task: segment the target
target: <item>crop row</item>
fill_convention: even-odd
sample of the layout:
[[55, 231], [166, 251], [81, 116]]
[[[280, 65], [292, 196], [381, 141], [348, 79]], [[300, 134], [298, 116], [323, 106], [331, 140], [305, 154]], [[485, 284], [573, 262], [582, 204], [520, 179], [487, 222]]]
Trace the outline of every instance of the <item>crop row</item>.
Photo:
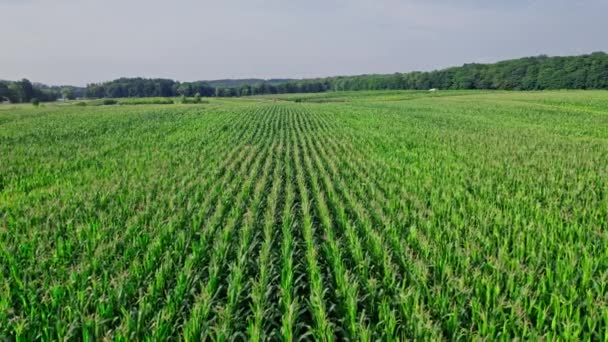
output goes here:
[[[181, 339], [197, 341], [203, 339], [295, 340], [304, 337], [322, 341], [481, 338], [553, 339], [558, 338], [603, 340], [608, 334], [608, 248], [606, 235], [605, 172], [595, 159], [606, 157], [602, 143], [571, 140], [554, 132], [563, 126], [547, 131], [520, 131], [529, 116], [552, 114], [519, 105], [505, 108], [501, 130], [489, 124], [482, 110], [471, 110], [465, 100], [445, 98], [443, 103], [419, 101], [406, 104], [329, 104], [228, 102], [202, 109], [184, 107], [154, 110], [90, 108], [90, 116], [68, 121], [75, 113], [57, 113], [5, 125], [0, 139], [13, 149], [8, 153], [0, 205], [0, 336], [29, 339]], [[65, 121], [65, 128], [44, 120]], [[579, 151], [577, 163], [571, 157]]]

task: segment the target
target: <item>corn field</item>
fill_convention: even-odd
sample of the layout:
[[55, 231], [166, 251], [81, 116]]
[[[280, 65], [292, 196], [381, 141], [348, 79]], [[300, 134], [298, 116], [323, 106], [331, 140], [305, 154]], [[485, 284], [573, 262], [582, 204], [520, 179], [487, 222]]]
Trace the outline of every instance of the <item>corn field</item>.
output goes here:
[[608, 340], [608, 92], [483, 93], [463, 91], [436, 95], [412, 92], [362, 92], [299, 98], [293, 96], [216, 100], [200, 105], [85, 107], [65, 105], [0, 109], [0, 340], [253, 340], [472, 340]]

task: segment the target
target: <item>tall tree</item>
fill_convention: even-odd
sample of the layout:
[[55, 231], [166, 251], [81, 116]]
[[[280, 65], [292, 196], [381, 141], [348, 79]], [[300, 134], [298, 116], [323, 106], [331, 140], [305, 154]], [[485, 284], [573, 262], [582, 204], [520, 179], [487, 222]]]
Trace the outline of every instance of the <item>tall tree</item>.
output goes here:
[[32, 84], [29, 80], [25, 78], [21, 80], [20, 84], [21, 88], [22, 96], [21, 102], [29, 102], [34, 96], [34, 88]]

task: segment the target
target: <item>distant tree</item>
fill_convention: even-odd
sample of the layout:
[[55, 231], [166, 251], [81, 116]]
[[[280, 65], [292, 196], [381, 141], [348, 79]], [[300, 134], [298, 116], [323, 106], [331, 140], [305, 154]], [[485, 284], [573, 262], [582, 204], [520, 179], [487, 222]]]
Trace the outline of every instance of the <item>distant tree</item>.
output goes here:
[[0, 82], [0, 102], [2, 102], [8, 99], [9, 99], [10, 94], [9, 93], [9, 89], [6, 83]]
[[251, 95], [251, 86], [247, 84], [243, 85], [238, 89], [238, 96], [246, 96]]
[[85, 91], [85, 96], [92, 98], [111, 97], [115, 98], [126, 97], [156, 97], [161, 96], [166, 97], [170, 97], [178, 95], [178, 90], [181, 84], [172, 80], [164, 79], [123, 78], [99, 84], [88, 84]]
[[61, 89], [61, 94], [64, 99], [72, 100], [76, 99], [74, 88], [70, 87], [65, 87]]
[[238, 94], [237, 89], [235, 88], [224, 88], [225, 92], [225, 95], [223, 96], [232, 97], [237, 96]]
[[23, 102], [24, 96], [22, 85], [18, 82], [13, 82], [8, 86], [9, 92], [10, 97], [9, 98], [10, 102], [15, 103]]
[[88, 84], [85, 89], [84, 94], [85, 97], [88, 98], [96, 98], [101, 97], [103, 96], [99, 96], [99, 92], [100, 86], [96, 84]]
[[600, 52], [595, 52], [589, 56], [587, 66], [588, 64], [588, 70], [586, 80], [586, 88], [591, 89], [608, 89], [608, 54]]
[[200, 93], [196, 93], [194, 97], [194, 103], [200, 103], [201, 101], [201, 97]]
[[179, 95], [185, 96], [187, 97], [192, 96], [193, 93], [192, 86], [190, 83], [180, 83], [176, 90]]
[[34, 98], [31, 99], [31, 102], [33, 106], [38, 107], [40, 103], [40, 100], [39, 99], [34, 97]]
[[21, 80], [20, 84], [22, 91], [22, 96], [23, 96], [21, 100], [23, 102], [29, 102], [34, 96], [34, 88], [32, 84], [29, 80], [25, 78]]
[[158, 85], [159, 90], [158, 92], [158, 96], [167, 97], [174, 96], [173, 92], [172, 92], [174, 81], [170, 80], [166, 80], [160, 79], [156, 81]]
[[114, 98], [118, 98], [127, 97], [128, 92], [124, 89], [122, 85], [118, 83], [113, 83], [106, 87], [106, 95], [109, 97]]

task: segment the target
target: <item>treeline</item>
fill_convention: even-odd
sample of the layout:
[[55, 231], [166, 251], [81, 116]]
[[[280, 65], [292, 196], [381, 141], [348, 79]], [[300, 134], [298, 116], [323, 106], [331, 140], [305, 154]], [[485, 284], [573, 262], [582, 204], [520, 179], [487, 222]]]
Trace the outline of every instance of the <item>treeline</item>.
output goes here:
[[89, 84], [85, 92], [87, 97], [109, 97], [118, 98], [122, 97], [193, 96], [198, 93], [202, 96], [228, 97], [288, 93], [310, 93], [330, 91], [363, 90], [385, 90], [389, 89], [420, 90], [435, 88], [442, 89], [533, 90], [558, 89], [608, 89], [608, 54], [601, 52], [597, 52], [588, 55], [564, 57], [538, 56], [505, 61], [492, 64], [466, 64], [462, 66], [427, 72], [421, 72], [333, 77], [298, 80], [259, 80], [255, 79], [239, 80], [229, 83], [224, 80], [221, 84], [234, 84], [226, 87], [213, 86], [206, 82], [188, 82], [182, 83], [166, 79], [124, 78], [100, 84]]
[[442, 89], [534, 90], [557, 89], [608, 89], [608, 54], [601, 52], [597, 52], [588, 55], [565, 57], [550, 57], [546, 56], [530, 57], [499, 62], [492, 64], [466, 64], [462, 66], [427, 72], [398, 73], [389, 75], [367, 75], [344, 77], [334, 77], [322, 79], [329, 83], [328, 90], [346, 90], [410, 89], [416, 90], [435, 88]]
[[202, 96], [212, 96], [214, 93], [214, 89], [205, 83], [201, 82], [193, 82], [188, 84], [184, 84], [168, 79], [121, 78], [112, 81], [94, 84], [88, 84], [85, 90], [85, 96], [88, 98], [102, 98], [106, 97], [113, 98], [136, 97], [172, 97], [178, 95], [192, 96], [194, 91]]
[[193, 96], [197, 95], [205, 97], [227, 97], [290, 93], [310, 93], [330, 91], [402, 89], [407, 90], [421, 90], [433, 88], [446, 89], [542, 90], [549, 89], [608, 89], [608, 53], [597, 52], [588, 55], [561, 57], [538, 56], [505, 61], [492, 64], [466, 64], [462, 66], [427, 72], [421, 72], [333, 77], [300, 80], [280, 79], [265, 80], [255, 79], [180, 82], [168, 79], [122, 78], [107, 82], [90, 84], [83, 88], [66, 86], [51, 87], [40, 84], [33, 84], [26, 79], [14, 82], [0, 81], [0, 101], [28, 102], [35, 98], [41, 101], [52, 101], [60, 98], [69, 99], [85, 97], [90, 98], [117, 98]]
[[48, 86], [43, 84], [30, 82], [27, 78], [20, 81], [0, 81], [0, 102], [9, 101], [13, 103], [46, 102], [56, 101], [58, 98], [73, 99], [84, 96], [84, 89], [70, 86]]
[[[228, 97], [283, 93], [298, 92], [319, 92], [326, 91], [327, 87], [321, 86], [319, 82], [307, 80], [295, 81], [286, 81], [282, 83], [277, 80], [259, 80], [255, 79], [226, 81], [227, 80], [213, 81], [181, 82], [165, 79], [125, 78], [121, 78], [113, 81], [87, 85], [85, 92], [86, 98], [102, 98], [107, 97], [112, 98], [135, 97], [167, 97], [182, 96], [191, 97], [197, 94], [206, 97]], [[214, 86], [210, 84], [224, 84], [229, 86]]]

